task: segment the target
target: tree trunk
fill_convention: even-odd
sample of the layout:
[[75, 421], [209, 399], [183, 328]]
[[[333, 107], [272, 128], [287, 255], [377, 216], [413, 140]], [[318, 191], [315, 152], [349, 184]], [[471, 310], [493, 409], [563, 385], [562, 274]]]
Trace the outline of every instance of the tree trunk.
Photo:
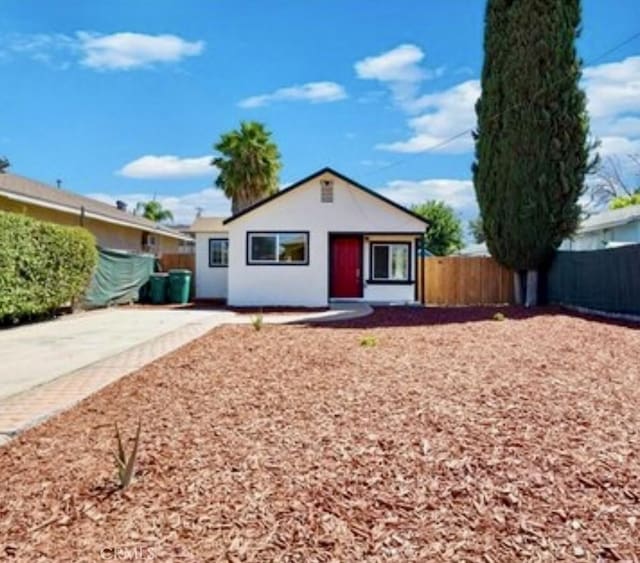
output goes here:
[[516, 305], [523, 305], [523, 294], [522, 279], [522, 275], [520, 271], [513, 271], [514, 293], [514, 301]]
[[253, 205], [254, 204], [263, 199], [263, 197], [249, 197], [246, 193], [242, 193], [233, 196], [232, 201], [232, 215], [234, 215]]
[[525, 307], [533, 307], [537, 306], [538, 302], [538, 270], [527, 270], [526, 286], [526, 290]]

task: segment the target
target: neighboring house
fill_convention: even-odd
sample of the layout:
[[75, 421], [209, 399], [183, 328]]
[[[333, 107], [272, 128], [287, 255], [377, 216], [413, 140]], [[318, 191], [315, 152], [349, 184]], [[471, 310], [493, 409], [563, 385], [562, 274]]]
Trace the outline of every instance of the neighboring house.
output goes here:
[[329, 168], [325, 168], [223, 221], [218, 218], [200, 218], [192, 228], [196, 233], [196, 294], [198, 298], [225, 297], [230, 306], [293, 306], [322, 307], [335, 300], [360, 300], [372, 302], [412, 303], [417, 300], [416, 267], [419, 247], [428, 222], [420, 216]]
[[158, 255], [178, 252], [181, 245], [193, 240], [189, 235], [127, 212], [125, 203], [119, 202], [113, 206], [78, 194], [13, 174], [0, 174], [0, 210], [26, 214], [37, 219], [67, 225], [83, 226], [95, 236], [98, 245], [105, 248], [141, 252], [149, 252]]
[[490, 256], [486, 243], [474, 243], [466, 245], [456, 253], [461, 256], [468, 256], [483, 257]]
[[189, 230], [195, 237], [196, 250], [195, 294], [198, 299], [206, 299], [225, 300], [227, 296], [228, 234], [226, 228], [223, 224], [224, 217], [198, 217]]
[[195, 239], [194, 234], [191, 230], [192, 224], [171, 224], [170, 228], [183, 234], [188, 236], [190, 240], [183, 240], [179, 242], [178, 253], [187, 254], [195, 254]]
[[578, 230], [572, 239], [564, 240], [560, 248], [562, 250], [593, 250], [640, 243], [640, 204], [614, 210], [608, 210], [592, 215], [582, 222]]

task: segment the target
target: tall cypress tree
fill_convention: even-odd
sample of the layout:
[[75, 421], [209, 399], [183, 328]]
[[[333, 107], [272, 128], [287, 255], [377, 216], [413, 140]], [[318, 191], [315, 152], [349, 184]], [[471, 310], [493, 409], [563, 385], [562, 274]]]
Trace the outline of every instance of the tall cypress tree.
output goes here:
[[537, 273], [564, 239], [574, 233], [579, 223], [580, 211], [578, 200], [583, 191], [585, 175], [593, 164], [589, 162], [588, 119], [584, 92], [580, 89], [581, 61], [577, 56], [575, 43], [580, 31], [581, 11], [580, 0], [488, 0], [485, 18], [484, 57], [481, 98], [477, 102], [476, 158], [473, 167], [474, 183], [489, 251], [496, 260], [519, 274], [527, 270], [527, 305], [536, 304]]

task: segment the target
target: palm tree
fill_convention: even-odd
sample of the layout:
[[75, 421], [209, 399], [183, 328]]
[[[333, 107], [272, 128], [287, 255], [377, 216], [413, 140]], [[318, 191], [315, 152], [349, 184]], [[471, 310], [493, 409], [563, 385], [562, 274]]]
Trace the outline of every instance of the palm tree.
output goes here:
[[161, 203], [155, 200], [153, 200], [146, 202], [138, 202], [136, 206], [136, 213], [152, 221], [156, 222], [173, 221], [174, 217], [171, 211], [163, 208]]
[[276, 145], [271, 139], [271, 134], [261, 122], [241, 122], [240, 130], [233, 130], [222, 135], [218, 143], [214, 145], [214, 149], [222, 155], [213, 158], [211, 164], [219, 169], [219, 174], [215, 183], [232, 202], [232, 213], [236, 214], [256, 202], [278, 191], [278, 174], [281, 167], [280, 154]]

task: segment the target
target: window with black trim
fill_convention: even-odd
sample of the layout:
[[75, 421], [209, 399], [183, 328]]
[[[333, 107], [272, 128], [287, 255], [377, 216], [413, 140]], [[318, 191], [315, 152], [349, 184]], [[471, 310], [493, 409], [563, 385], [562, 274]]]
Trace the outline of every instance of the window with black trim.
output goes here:
[[212, 238], [209, 241], [209, 267], [228, 267], [228, 239]]
[[375, 281], [409, 281], [410, 277], [410, 243], [371, 243], [371, 279]]
[[307, 232], [256, 232], [248, 234], [248, 264], [255, 265], [307, 265], [309, 253], [308, 246], [309, 236]]

